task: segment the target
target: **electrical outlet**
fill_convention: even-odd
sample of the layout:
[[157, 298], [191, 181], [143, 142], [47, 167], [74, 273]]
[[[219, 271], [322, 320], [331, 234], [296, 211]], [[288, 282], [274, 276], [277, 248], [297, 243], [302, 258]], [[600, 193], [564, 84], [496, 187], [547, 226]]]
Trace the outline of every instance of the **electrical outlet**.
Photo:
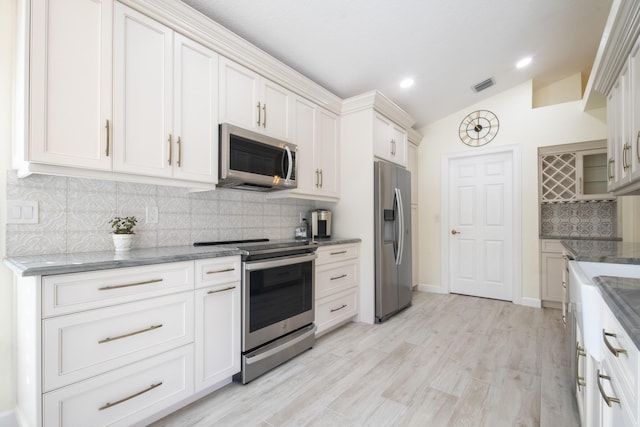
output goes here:
[[154, 206], [147, 206], [146, 209], [146, 223], [149, 224], [157, 224], [158, 222], [158, 207]]

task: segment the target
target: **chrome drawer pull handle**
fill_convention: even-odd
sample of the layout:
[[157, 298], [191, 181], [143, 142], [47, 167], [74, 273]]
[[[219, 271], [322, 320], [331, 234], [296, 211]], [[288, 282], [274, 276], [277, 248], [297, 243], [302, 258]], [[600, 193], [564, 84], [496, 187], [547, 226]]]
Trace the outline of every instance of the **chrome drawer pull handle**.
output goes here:
[[344, 304], [339, 307], [334, 309], [331, 309], [330, 312], [332, 312], [332, 313], [340, 310], [348, 306], [345, 304]]
[[227, 272], [235, 271], [235, 268], [225, 268], [227, 269], [215, 270], [207, 271], [206, 273], [207, 275], [211, 274], [215, 274]]
[[108, 118], [106, 121], [105, 129], [106, 127], [106, 147], [105, 154], [108, 158], [110, 154], [110, 122]]
[[235, 289], [235, 286], [230, 286], [232, 287], [228, 287], [221, 289], [215, 290], [211, 290], [206, 293], [208, 294], [213, 294], [226, 291], [229, 290]]
[[111, 285], [99, 288], [98, 289], [99, 291], [110, 290], [129, 287], [149, 284], [161, 282], [164, 280], [162, 279], [151, 279], [151, 280], [126, 284], [120, 285]]
[[616, 338], [618, 334], [606, 332], [603, 328], [603, 339], [605, 343], [605, 344], [609, 350], [615, 357], [619, 357], [619, 354], [627, 354], [627, 350], [622, 348], [617, 348], [613, 347], [611, 343], [608, 341], [607, 337], [611, 337]]
[[611, 381], [611, 377], [601, 374], [599, 368], [597, 371], [597, 376], [598, 380], [597, 380], [600, 393], [604, 400], [606, 404], [610, 407], [612, 406], [612, 403], [618, 403], [620, 406], [620, 399], [616, 397], [610, 396], [609, 396], [605, 393], [602, 385], [600, 379], [603, 379]]
[[334, 277], [333, 277], [329, 280], [337, 280], [342, 278], [347, 277], [347, 274], [342, 274], [342, 275]]
[[344, 251], [334, 252], [330, 253], [330, 255], [336, 255], [348, 253], [347, 252], [346, 250], [342, 250]]
[[114, 337], [108, 337], [102, 340], [98, 341], [99, 344], [106, 343], [117, 340], [125, 338], [139, 334], [151, 331], [162, 327], [164, 325], [161, 324], [157, 325], [153, 325], [148, 328], [141, 330], [136, 331], [118, 336]]
[[107, 403], [103, 406], [98, 409], [100, 411], [104, 410], [122, 403], [141, 395], [158, 387], [162, 385], [164, 383], [162, 382], [158, 382], [160, 383], [152, 384], [150, 387], [125, 398], [124, 398], [112, 403], [110, 402]]

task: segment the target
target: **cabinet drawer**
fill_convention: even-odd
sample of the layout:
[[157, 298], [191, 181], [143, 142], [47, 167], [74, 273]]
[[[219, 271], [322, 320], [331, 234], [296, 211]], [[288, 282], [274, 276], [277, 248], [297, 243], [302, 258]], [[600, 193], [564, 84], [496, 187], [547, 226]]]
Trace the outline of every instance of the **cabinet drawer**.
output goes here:
[[193, 345], [187, 345], [162, 354], [64, 388], [44, 394], [43, 399], [43, 417], [45, 426], [82, 427], [92, 425], [129, 426], [189, 397], [193, 392]]
[[546, 252], [559, 253], [559, 254], [563, 253], [564, 248], [561, 242], [561, 240], [555, 240], [541, 239], [540, 243], [541, 247], [540, 248], [541, 252]]
[[620, 391], [626, 394], [630, 393], [634, 396], [629, 404], [631, 411], [636, 417], [638, 408], [637, 399], [639, 351], [631, 339], [612, 313], [605, 305], [604, 314], [603, 348], [604, 356], [609, 362], [612, 378], [615, 378], [619, 384]]
[[352, 260], [339, 263], [334, 263], [322, 265], [316, 268], [316, 289], [315, 298], [319, 299], [335, 293], [358, 285], [359, 281], [358, 276], [358, 265], [357, 260]]
[[193, 342], [194, 331], [193, 322], [193, 293], [181, 293], [122, 305], [43, 320], [43, 390], [48, 391], [107, 371], [185, 344]]
[[195, 284], [197, 288], [227, 283], [236, 282], [241, 280], [241, 263], [240, 256], [234, 256], [230, 257], [223, 257], [214, 259], [198, 260], [195, 263], [195, 276], [196, 274]]
[[358, 257], [358, 244], [345, 244], [343, 245], [332, 245], [318, 248], [317, 253], [316, 266], [332, 262], [344, 261], [344, 260], [356, 258]]
[[357, 288], [351, 288], [351, 289], [326, 298], [321, 299], [316, 301], [315, 312], [315, 321], [317, 328], [316, 335], [323, 333], [356, 315], [358, 311], [357, 298]]
[[139, 267], [123, 268], [93, 272], [47, 276], [43, 278], [43, 316], [47, 317], [143, 299], [193, 289], [193, 261]]

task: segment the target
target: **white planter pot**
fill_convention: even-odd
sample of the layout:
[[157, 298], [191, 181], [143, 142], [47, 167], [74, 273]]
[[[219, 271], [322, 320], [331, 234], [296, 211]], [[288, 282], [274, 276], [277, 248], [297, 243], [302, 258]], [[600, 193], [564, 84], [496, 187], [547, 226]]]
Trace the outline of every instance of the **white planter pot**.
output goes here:
[[131, 249], [135, 234], [113, 234], [114, 247], [116, 252], [128, 251]]

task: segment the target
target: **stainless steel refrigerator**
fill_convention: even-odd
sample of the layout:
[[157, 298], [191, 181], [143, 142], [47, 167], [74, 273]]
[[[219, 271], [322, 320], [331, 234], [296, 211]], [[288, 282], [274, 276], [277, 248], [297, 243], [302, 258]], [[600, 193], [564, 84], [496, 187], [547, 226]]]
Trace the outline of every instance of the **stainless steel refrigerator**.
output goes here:
[[375, 322], [380, 323], [411, 304], [412, 296], [411, 192], [411, 176], [408, 170], [383, 161], [375, 161], [374, 166], [375, 242]]

